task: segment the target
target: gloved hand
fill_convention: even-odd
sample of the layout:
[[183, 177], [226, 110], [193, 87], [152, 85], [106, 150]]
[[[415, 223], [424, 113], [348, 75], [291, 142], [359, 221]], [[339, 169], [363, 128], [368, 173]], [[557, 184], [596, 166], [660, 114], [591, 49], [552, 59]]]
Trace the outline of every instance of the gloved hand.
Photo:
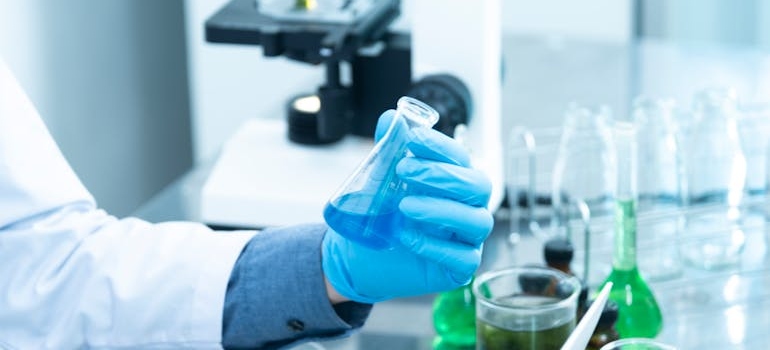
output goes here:
[[[491, 231], [493, 224], [492, 215], [486, 207], [492, 186], [484, 173], [471, 168], [468, 154], [458, 142], [440, 132], [430, 129], [415, 129], [407, 146], [415, 157], [404, 157], [397, 165], [396, 174], [409, 185], [411, 194], [402, 199], [398, 208], [408, 221], [407, 229], [393, 233], [399, 243], [393, 249], [383, 250], [371, 249], [347, 239], [331, 229], [327, 231], [322, 244], [323, 270], [328, 281], [339, 294], [354, 301], [372, 303], [398, 297], [414, 296], [448, 290], [469, 283], [481, 260], [482, 244]], [[395, 112], [387, 111], [379, 119], [375, 138], [382, 137]]]

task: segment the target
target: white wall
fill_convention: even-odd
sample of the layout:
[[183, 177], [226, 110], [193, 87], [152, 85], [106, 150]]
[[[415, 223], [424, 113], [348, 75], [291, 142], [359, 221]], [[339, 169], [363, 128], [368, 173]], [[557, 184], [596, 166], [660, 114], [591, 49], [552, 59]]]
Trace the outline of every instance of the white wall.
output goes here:
[[192, 162], [184, 37], [183, 1], [127, 0], [80, 0], [58, 1], [30, 0], [0, 0], [0, 55], [4, 56], [37, 107], [57, 142], [75, 170], [103, 208], [116, 215], [126, 215], [190, 167]]
[[[33, 101], [41, 101], [44, 89], [45, 75], [41, 69], [45, 60], [42, 27], [39, 23], [42, 21], [42, 13], [38, 9], [40, 4], [34, 1], [22, 1], [0, 0], [0, 53], [9, 65]], [[43, 117], [47, 122], [51, 122], [47, 115]]]
[[502, 21], [503, 29], [508, 33], [537, 35], [560, 36], [606, 42], [627, 42], [632, 38], [633, 0], [536, 0], [503, 0]]
[[270, 58], [263, 57], [261, 47], [229, 44], [212, 44], [205, 41], [204, 22], [228, 1], [225, 0], [186, 0], [187, 35], [191, 101], [193, 120], [195, 155], [196, 162], [206, 162], [216, 155], [222, 145], [244, 121], [250, 118], [284, 118], [284, 104], [291, 96], [301, 93], [314, 91], [322, 82], [323, 68], [295, 62], [282, 57]]
[[643, 0], [643, 27], [642, 34], [646, 37], [669, 40], [682, 44], [724, 44], [732, 46], [756, 46], [766, 49], [770, 48], [770, 2], [763, 0], [712, 0], [708, 1], [696, 0]]
[[[186, 0], [191, 91], [193, 114], [195, 157], [197, 162], [207, 161], [216, 155], [222, 145], [247, 118], [283, 118], [285, 114], [283, 108], [284, 103], [290, 96], [303, 92], [314, 91], [322, 81], [323, 69], [291, 61], [283, 57], [264, 58], [260, 47], [206, 43], [204, 37], [204, 21], [228, 1], [225, 0]], [[559, 35], [587, 40], [614, 42], [627, 42], [631, 35], [631, 0], [542, 0], [538, 1], [516, 0], [503, 0], [503, 29], [510, 34], [545, 35]], [[403, 18], [393, 25], [400, 30], [409, 30], [409, 10], [413, 0], [402, 0]]]

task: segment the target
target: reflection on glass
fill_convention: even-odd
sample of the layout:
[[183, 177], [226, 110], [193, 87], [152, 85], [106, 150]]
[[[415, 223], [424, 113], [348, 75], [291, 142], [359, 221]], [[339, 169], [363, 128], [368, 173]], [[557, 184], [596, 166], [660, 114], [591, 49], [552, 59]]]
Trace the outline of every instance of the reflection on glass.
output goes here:
[[725, 310], [725, 324], [729, 339], [731, 344], [735, 344], [738, 345], [743, 343], [745, 339], [746, 327], [746, 316], [744, 306], [736, 305]]

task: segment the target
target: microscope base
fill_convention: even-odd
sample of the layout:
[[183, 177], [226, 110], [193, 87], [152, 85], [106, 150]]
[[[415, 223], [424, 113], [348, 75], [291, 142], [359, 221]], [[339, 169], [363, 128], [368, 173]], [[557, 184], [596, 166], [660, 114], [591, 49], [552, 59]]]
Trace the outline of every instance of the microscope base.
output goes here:
[[206, 224], [231, 227], [258, 228], [316, 222], [323, 222], [323, 209], [327, 201], [369, 152], [374, 142], [368, 138], [349, 136], [334, 144], [321, 146], [305, 146], [291, 142], [287, 137], [287, 126], [284, 120], [253, 119], [245, 123], [225, 145], [202, 189], [200, 213], [201, 219]]

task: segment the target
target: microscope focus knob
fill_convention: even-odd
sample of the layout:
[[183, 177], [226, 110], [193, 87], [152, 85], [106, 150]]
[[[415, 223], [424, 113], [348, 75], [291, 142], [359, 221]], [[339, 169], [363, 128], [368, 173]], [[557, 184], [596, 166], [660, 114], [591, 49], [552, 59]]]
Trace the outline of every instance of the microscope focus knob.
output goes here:
[[447, 135], [453, 138], [456, 125], [468, 124], [472, 111], [472, 101], [470, 92], [466, 85], [458, 78], [449, 74], [435, 74], [426, 76], [414, 83], [407, 94], [408, 96], [413, 97], [429, 105], [438, 111], [440, 118], [434, 129], [438, 130]]

